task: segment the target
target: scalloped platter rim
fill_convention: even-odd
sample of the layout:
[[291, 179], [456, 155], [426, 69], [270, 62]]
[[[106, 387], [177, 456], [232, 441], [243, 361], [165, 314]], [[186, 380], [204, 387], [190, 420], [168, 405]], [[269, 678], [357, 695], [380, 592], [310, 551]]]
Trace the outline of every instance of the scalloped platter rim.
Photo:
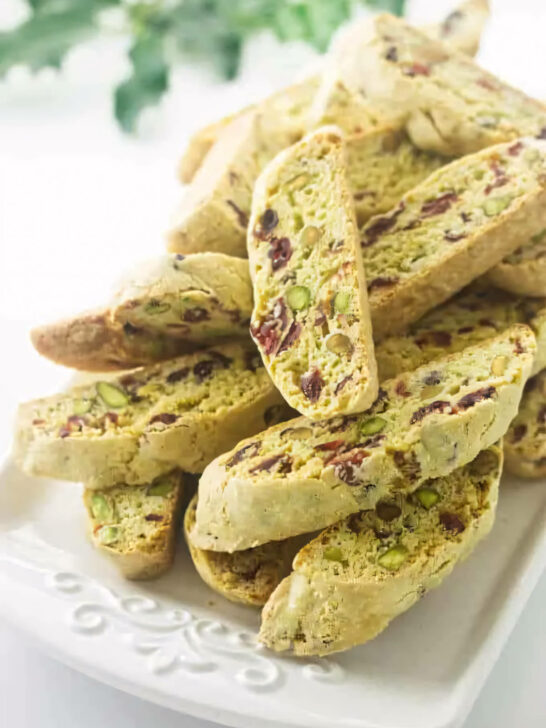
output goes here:
[[7, 458], [0, 474], [0, 615], [26, 632], [53, 656], [89, 676], [166, 707], [239, 728], [263, 727], [342, 728], [456, 728], [461, 726], [546, 564], [546, 484], [503, 477], [497, 522], [490, 536], [441, 588], [431, 593], [369, 644], [324, 660], [278, 657], [255, 642], [259, 612], [227, 602], [204, 585], [194, 571], [182, 540], [172, 572], [155, 582], [140, 584], [123, 581], [109, 561], [94, 551], [86, 539], [80, 486], [23, 476]]

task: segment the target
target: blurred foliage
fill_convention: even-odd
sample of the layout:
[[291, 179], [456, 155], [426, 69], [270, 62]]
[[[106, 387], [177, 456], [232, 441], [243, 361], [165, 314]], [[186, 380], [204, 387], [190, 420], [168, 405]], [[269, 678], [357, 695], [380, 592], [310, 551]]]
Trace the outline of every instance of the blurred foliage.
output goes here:
[[0, 78], [13, 66], [23, 64], [35, 71], [45, 67], [60, 67], [64, 56], [71, 48], [100, 32], [102, 12], [115, 9], [121, 14], [125, 31], [131, 40], [129, 55], [131, 74], [115, 90], [114, 107], [116, 118], [125, 131], [133, 131], [142, 108], [158, 102], [169, 86], [169, 68], [181, 58], [189, 58], [212, 64], [225, 80], [237, 76], [244, 40], [258, 30], [271, 29], [281, 41], [300, 40], [308, 43], [321, 52], [325, 51], [336, 28], [351, 16], [356, 4], [362, 4], [399, 14], [403, 13], [406, 0], [120, 0], [28, 0], [29, 18], [12, 30], [0, 33]]

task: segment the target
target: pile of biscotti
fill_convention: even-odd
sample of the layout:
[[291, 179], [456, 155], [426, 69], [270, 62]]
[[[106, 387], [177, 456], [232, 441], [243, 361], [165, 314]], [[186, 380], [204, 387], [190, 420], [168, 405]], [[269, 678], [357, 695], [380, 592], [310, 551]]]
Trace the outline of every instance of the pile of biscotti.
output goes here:
[[[82, 483], [92, 542], [117, 560], [124, 574], [136, 580], [156, 576], [171, 566], [186, 485], [185, 535], [194, 564], [206, 583], [231, 600], [263, 607], [260, 639], [267, 646], [301, 655], [325, 655], [370, 640], [452, 571], [493, 526], [504, 453], [509, 471], [536, 480], [546, 476], [546, 107], [480, 68], [472, 61], [488, 11], [485, 0], [470, 0], [439, 25], [419, 30], [390, 15], [373, 16], [350, 27], [329, 53], [322, 75], [305, 80], [195, 134], [179, 167], [187, 188], [168, 237], [169, 254], [129, 273], [111, 301], [101, 308], [32, 331], [32, 341], [41, 355], [87, 373], [71, 390], [20, 406], [14, 452], [24, 472]], [[195, 495], [188, 474], [201, 474]]]

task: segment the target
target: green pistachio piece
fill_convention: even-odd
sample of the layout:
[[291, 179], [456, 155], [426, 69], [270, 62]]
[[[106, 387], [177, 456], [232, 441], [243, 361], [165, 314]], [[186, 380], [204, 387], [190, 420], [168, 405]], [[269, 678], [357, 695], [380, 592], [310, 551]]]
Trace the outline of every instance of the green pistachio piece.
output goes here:
[[91, 509], [94, 518], [101, 522], [104, 522], [112, 520], [114, 516], [114, 510], [112, 506], [106, 498], [106, 497], [99, 493], [94, 493], [91, 497]]
[[104, 545], [110, 545], [114, 543], [119, 540], [120, 534], [120, 529], [115, 526], [103, 526], [98, 532], [97, 536], [99, 541]]
[[74, 402], [73, 413], [77, 415], [81, 415], [86, 413], [90, 410], [92, 405], [92, 401], [88, 399], [79, 399]]
[[438, 501], [440, 497], [438, 492], [432, 488], [428, 487], [421, 487], [415, 492], [415, 496], [423, 507], [428, 510], [435, 505]]
[[506, 196], [499, 197], [487, 199], [482, 206], [483, 211], [486, 215], [491, 217], [496, 215], [500, 213], [509, 206], [512, 200], [511, 196], [506, 195]]
[[380, 432], [386, 427], [387, 423], [384, 419], [378, 416], [375, 416], [363, 422], [361, 426], [361, 434], [366, 435], [372, 435], [376, 434]]
[[327, 349], [333, 353], [338, 354], [346, 354], [352, 351], [353, 347], [350, 338], [343, 334], [337, 333], [328, 337], [326, 344]]
[[392, 547], [382, 554], [378, 559], [378, 564], [383, 567], [391, 571], [395, 571], [399, 569], [401, 565], [405, 562], [409, 554], [408, 550], [404, 545], [399, 544]]
[[170, 310], [171, 306], [167, 303], [162, 303], [157, 300], [153, 299], [144, 305], [144, 309], [145, 313], [151, 315], [156, 315], [160, 314], [165, 313]]
[[349, 310], [351, 299], [351, 293], [347, 291], [342, 290], [337, 293], [334, 299], [334, 309], [339, 313], [347, 313]]
[[499, 355], [494, 358], [491, 364], [491, 373], [496, 376], [502, 376], [506, 369], [508, 362], [508, 356]]
[[98, 396], [100, 397], [107, 406], [116, 409], [124, 407], [129, 403], [129, 399], [125, 392], [116, 386], [106, 381], [99, 381], [96, 386]]
[[301, 241], [303, 245], [308, 246], [312, 246], [316, 244], [321, 237], [321, 233], [320, 229], [314, 226], [307, 226], [303, 231], [301, 237]]
[[164, 479], [159, 479], [148, 487], [147, 491], [147, 495], [152, 496], [166, 497], [172, 492], [174, 488], [174, 484], [172, 480]]
[[309, 306], [311, 296], [310, 291], [306, 286], [295, 285], [288, 289], [286, 295], [287, 301], [292, 310], [297, 311], [307, 309]]
[[327, 547], [324, 551], [323, 558], [330, 561], [341, 562], [343, 559], [343, 553], [340, 547]]
[[475, 180], [482, 180], [485, 175], [485, 170], [480, 168], [476, 168], [478, 169], [474, 170], [473, 176]]

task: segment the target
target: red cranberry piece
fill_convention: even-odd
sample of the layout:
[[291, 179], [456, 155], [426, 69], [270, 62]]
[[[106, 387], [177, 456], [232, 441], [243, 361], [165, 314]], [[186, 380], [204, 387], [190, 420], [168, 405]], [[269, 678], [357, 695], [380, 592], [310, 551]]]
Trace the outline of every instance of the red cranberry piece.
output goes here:
[[150, 419], [149, 424], [161, 423], [167, 425], [173, 424], [178, 418], [178, 416], [174, 414], [170, 413], [162, 413], [154, 416]]
[[303, 375], [301, 379], [301, 389], [306, 398], [312, 403], [317, 402], [320, 396], [323, 387], [325, 383], [320, 374], [319, 369], [314, 369], [314, 370]]
[[201, 307], [195, 307], [186, 310], [183, 315], [183, 320], [187, 322], [194, 323], [205, 321], [210, 319], [209, 312], [205, 309]]
[[300, 335], [302, 328], [301, 324], [295, 321], [293, 321], [290, 327], [277, 352], [279, 354], [288, 349], [297, 341]]
[[465, 529], [465, 525], [460, 518], [456, 514], [449, 512], [444, 512], [439, 515], [440, 522], [445, 529], [456, 534], [462, 533]]
[[496, 394], [496, 390], [494, 386], [489, 386], [477, 390], [466, 395], [457, 402], [458, 409], [463, 411], [486, 399], [491, 399]]
[[270, 241], [271, 248], [268, 253], [268, 256], [272, 261], [271, 265], [274, 272], [282, 268], [286, 265], [292, 254], [292, 250], [290, 241], [287, 237], [279, 238], [274, 237]]
[[445, 213], [458, 198], [457, 194], [453, 192], [449, 192], [432, 200], [428, 200], [422, 205], [420, 215], [425, 218]]
[[189, 373], [189, 367], [185, 367], [180, 369], [179, 369], [172, 372], [166, 377], [166, 381], [171, 384], [181, 381], [187, 377]]

